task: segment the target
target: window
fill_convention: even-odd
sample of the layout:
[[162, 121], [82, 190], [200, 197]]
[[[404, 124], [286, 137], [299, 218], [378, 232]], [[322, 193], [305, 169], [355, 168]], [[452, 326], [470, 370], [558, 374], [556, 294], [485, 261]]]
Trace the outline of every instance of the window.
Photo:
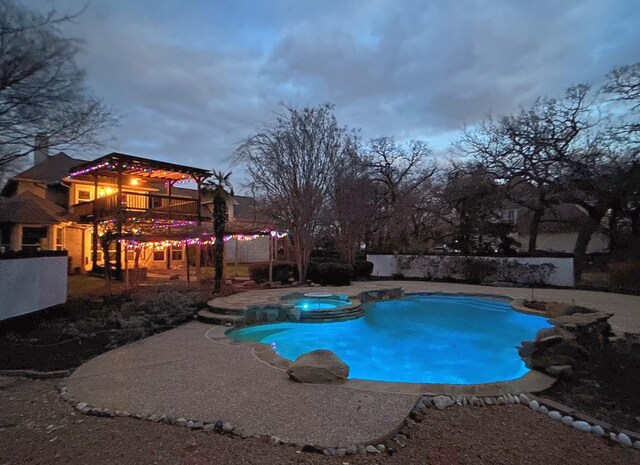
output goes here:
[[64, 229], [61, 227], [56, 227], [55, 230], [55, 250], [63, 250], [64, 246]]
[[156, 261], [164, 261], [165, 257], [164, 250], [154, 250], [153, 253], [153, 260]]
[[171, 259], [174, 261], [182, 261], [182, 250], [172, 250]]
[[46, 244], [48, 233], [47, 234], [48, 227], [26, 227], [26, 226], [22, 228], [22, 249], [35, 249], [40, 250], [44, 248]]
[[90, 189], [78, 189], [77, 196], [77, 203], [85, 202], [93, 200], [92, 199], [92, 194]]

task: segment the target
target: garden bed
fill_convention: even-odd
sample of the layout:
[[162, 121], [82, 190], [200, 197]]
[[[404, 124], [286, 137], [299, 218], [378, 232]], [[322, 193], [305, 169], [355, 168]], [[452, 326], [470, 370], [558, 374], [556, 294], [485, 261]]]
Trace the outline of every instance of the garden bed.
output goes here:
[[567, 380], [561, 380], [543, 396], [574, 408], [599, 420], [604, 421], [619, 428], [640, 431], [640, 397], [638, 389], [640, 385], [640, 335], [627, 335], [626, 337], [613, 341], [598, 357], [594, 357], [589, 364], [576, 371], [573, 377]]
[[0, 325], [0, 370], [19, 369], [50, 371], [75, 368], [87, 360], [114, 348], [172, 328], [192, 319], [194, 314], [206, 305], [207, 300], [213, 297], [210, 286], [165, 285], [123, 293], [117, 296], [74, 299], [59, 307], [35, 314], [6, 321]]

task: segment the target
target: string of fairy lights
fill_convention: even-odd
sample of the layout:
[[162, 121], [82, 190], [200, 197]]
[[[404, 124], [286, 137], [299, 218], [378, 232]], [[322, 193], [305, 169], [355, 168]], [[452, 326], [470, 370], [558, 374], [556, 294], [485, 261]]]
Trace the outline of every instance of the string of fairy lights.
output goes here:
[[[115, 163], [109, 161], [90, 166], [84, 169], [69, 173], [68, 177], [75, 177], [90, 173], [97, 170], [104, 169], [116, 169], [120, 168], [126, 170], [132, 170], [138, 173], [156, 173], [159, 175], [165, 175], [169, 174], [169, 171], [156, 168], [144, 167], [135, 164], [121, 163]], [[179, 176], [186, 181], [191, 180], [189, 175], [180, 173]]]
[[[182, 239], [149, 241], [133, 239], [122, 240], [127, 250], [138, 250], [142, 249], [163, 250], [170, 246], [173, 247], [181, 247], [195, 245], [211, 245], [216, 243], [215, 238], [210, 237], [208, 238], [186, 238]], [[233, 234], [224, 236], [223, 241], [236, 240], [243, 242], [255, 240], [261, 237], [270, 236], [274, 238], [280, 239], [287, 236], [288, 232], [268, 231], [264, 231], [254, 234]]]
[[[148, 240], [133, 238], [116, 240], [124, 245], [127, 250], [138, 250], [143, 249], [162, 250], [168, 247], [181, 247], [195, 245], [213, 245], [216, 241], [213, 236], [191, 238], [156, 240]], [[102, 169], [118, 169], [131, 170], [126, 174], [145, 173], [154, 173], [165, 176], [170, 173], [161, 169], [140, 166], [136, 164], [122, 163], [108, 161], [69, 173], [68, 177], [75, 177], [87, 174]], [[187, 220], [172, 220], [141, 218], [134, 217], [129, 219], [134, 226], [137, 221], [146, 223], [144, 229], [157, 230], [195, 226], [198, 222]], [[286, 237], [289, 233], [265, 229], [255, 234], [232, 234], [224, 236], [223, 241], [235, 240], [243, 242], [250, 241], [267, 236], [279, 239]], [[178, 174], [182, 179], [166, 182], [171, 184], [186, 183], [193, 181], [191, 176], [172, 172], [173, 175]], [[118, 219], [106, 219], [98, 223], [103, 228], [109, 224], [117, 223]], [[137, 235], [142, 229], [133, 227], [132, 232]], [[105, 232], [98, 232], [101, 237]]]

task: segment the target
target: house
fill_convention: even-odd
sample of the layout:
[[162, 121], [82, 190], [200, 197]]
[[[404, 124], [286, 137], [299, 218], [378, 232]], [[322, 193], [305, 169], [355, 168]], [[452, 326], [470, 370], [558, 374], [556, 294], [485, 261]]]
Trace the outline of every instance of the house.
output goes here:
[[[580, 206], [570, 203], [560, 203], [549, 208], [543, 216], [539, 225], [537, 239], [537, 250], [541, 251], [559, 253], [573, 253], [580, 228], [587, 214]], [[510, 223], [514, 226], [512, 237], [520, 243], [519, 250], [524, 251], [528, 250], [529, 234], [532, 212], [524, 207], [511, 203], [502, 208], [501, 215], [503, 221]], [[607, 253], [609, 249], [609, 238], [606, 226], [602, 225], [592, 236], [587, 249], [587, 253]]]
[[[101, 271], [108, 260], [117, 273], [130, 268], [171, 269], [188, 266], [187, 255], [190, 245], [199, 252], [190, 252], [198, 267], [203, 254], [202, 250], [213, 242], [211, 219], [213, 202], [210, 194], [203, 189], [210, 172], [203, 169], [114, 152], [90, 161], [73, 158], [62, 152], [52, 156], [39, 150], [34, 157], [34, 165], [8, 181], [1, 191], [0, 204], [0, 250], [19, 250], [31, 248], [47, 250], [67, 250], [70, 258], [70, 268], [76, 271]], [[281, 235], [250, 206], [254, 199], [237, 196], [228, 200], [228, 236], [226, 240], [227, 257], [242, 261], [262, 261], [276, 255]], [[195, 189], [179, 186], [185, 184], [195, 185]]]

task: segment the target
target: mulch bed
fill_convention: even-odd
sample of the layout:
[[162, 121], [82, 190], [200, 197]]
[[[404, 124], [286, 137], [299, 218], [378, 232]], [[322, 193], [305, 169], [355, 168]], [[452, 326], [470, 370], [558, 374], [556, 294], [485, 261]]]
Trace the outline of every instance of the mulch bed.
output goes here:
[[561, 380], [552, 388], [543, 395], [548, 398], [572, 407], [599, 420], [609, 423], [616, 428], [628, 429], [634, 431], [640, 431], [640, 337], [636, 335], [627, 335], [627, 337], [613, 342], [608, 349], [579, 370], [571, 380]]
[[86, 361], [109, 350], [174, 327], [192, 319], [194, 314], [205, 305], [210, 296], [210, 288], [167, 287], [102, 298], [77, 299], [60, 306], [0, 323], [0, 370], [23, 369], [42, 371], [51, 371], [76, 368]]

